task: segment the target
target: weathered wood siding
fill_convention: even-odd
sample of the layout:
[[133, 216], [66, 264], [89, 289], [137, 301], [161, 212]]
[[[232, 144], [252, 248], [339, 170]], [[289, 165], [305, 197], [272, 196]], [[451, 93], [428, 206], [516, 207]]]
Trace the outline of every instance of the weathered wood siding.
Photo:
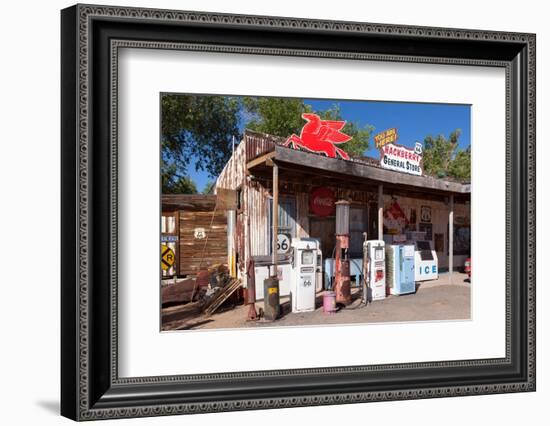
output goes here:
[[[204, 269], [216, 264], [227, 264], [227, 219], [225, 210], [216, 209], [216, 195], [190, 194], [167, 194], [162, 196], [162, 210], [163, 218], [161, 222], [161, 230], [163, 234], [176, 233], [178, 239], [177, 243], [169, 243], [170, 248], [177, 244], [176, 254], [177, 258], [177, 275], [196, 275], [199, 269]], [[195, 228], [203, 228], [206, 234], [204, 239], [195, 238]]]
[[[227, 264], [227, 222], [225, 211], [180, 211], [179, 234], [180, 275], [196, 275], [200, 269], [204, 269], [217, 264]], [[195, 238], [195, 228], [203, 228], [206, 233], [206, 238], [200, 239]]]

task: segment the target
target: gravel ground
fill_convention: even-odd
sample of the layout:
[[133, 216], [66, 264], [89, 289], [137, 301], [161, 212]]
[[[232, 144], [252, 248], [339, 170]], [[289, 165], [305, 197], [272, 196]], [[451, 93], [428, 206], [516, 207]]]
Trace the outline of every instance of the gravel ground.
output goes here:
[[[365, 306], [360, 303], [360, 294], [357, 289], [353, 290], [353, 303], [333, 314], [325, 314], [322, 310], [322, 293], [317, 296], [317, 308], [314, 312], [302, 313], [291, 313], [288, 298], [282, 298], [281, 303], [283, 316], [275, 322], [255, 321], [251, 322], [245, 321], [249, 306], [241, 305], [233, 307], [228, 307], [208, 318], [202, 316], [172, 321], [165, 325], [165, 329], [177, 330], [258, 327], [291, 326], [330, 324], [348, 324], [386, 322], [426, 321], [470, 319], [470, 283], [465, 274], [454, 273], [451, 284], [449, 274], [442, 274], [438, 280], [427, 282], [417, 283], [417, 290], [415, 294], [396, 296], [390, 296], [383, 300], [376, 301]], [[178, 307], [170, 308], [170, 312], [173, 319]], [[262, 301], [256, 304], [256, 310], [264, 305]]]

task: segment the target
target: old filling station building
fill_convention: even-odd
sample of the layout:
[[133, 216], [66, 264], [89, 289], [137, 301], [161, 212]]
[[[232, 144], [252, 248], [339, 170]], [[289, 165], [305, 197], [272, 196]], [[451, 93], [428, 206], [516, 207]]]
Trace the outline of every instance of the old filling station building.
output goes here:
[[[381, 167], [376, 159], [364, 157], [345, 160], [283, 146], [285, 139], [246, 130], [243, 140], [237, 147], [216, 182], [216, 191], [233, 190], [237, 193], [236, 209], [227, 211], [227, 256], [229, 267], [240, 279], [246, 289], [248, 259], [254, 259], [256, 266], [256, 281], [266, 276], [268, 272], [261, 274], [261, 269], [270, 264], [272, 254], [273, 198], [278, 199], [278, 232], [294, 238], [312, 237], [320, 240], [323, 260], [324, 286], [330, 279], [331, 260], [334, 256], [335, 240], [335, 203], [342, 200], [349, 201], [349, 248], [352, 276], [359, 273], [365, 231], [369, 240], [375, 239], [398, 242], [405, 235], [422, 234], [436, 252], [439, 271], [454, 270], [463, 266], [465, 260], [470, 254], [470, 184], [427, 176], [410, 174]], [[284, 276], [284, 266], [290, 263], [290, 255], [280, 254], [278, 260]], [[264, 296], [262, 286], [256, 285], [256, 298], [260, 299]], [[282, 282], [280, 295], [284, 296], [287, 289]]]

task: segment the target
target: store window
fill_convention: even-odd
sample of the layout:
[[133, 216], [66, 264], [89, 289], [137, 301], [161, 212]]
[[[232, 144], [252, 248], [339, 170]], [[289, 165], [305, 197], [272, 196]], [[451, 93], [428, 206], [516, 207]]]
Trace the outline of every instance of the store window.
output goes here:
[[[284, 197], [279, 198], [278, 221], [278, 232], [287, 234], [294, 238], [296, 235], [296, 198]], [[272, 233], [273, 201], [270, 197], [268, 208], [268, 221], [267, 225], [269, 238], [270, 243], [272, 240]], [[268, 253], [272, 255], [271, 245], [272, 244], [268, 243]]]

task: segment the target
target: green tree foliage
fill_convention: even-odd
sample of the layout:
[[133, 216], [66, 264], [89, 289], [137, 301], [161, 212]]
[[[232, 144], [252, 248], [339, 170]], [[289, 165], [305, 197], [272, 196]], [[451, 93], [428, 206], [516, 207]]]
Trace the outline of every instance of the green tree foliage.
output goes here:
[[305, 112], [311, 112], [311, 108], [304, 104], [301, 99], [286, 98], [246, 97], [242, 99], [245, 112], [245, 128], [256, 131], [277, 136], [284, 137], [290, 136], [293, 132], [299, 134], [299, 132], [305, 122], [300, 115]]
[[470, 180], [471, 176], [471, 153], [470, 146], [465, 150], [457, 150], [455, 157], [451, 163], [449, 169], [449, 173], [453, 176], [460, 179], [465, 180]]
[[450, 134], [448, 138], [441, 134], [434, 138], [430, 135], [424, 139], [423, 161], [425, 174], [440, 177], [451, 176], [459, 179], [466, 180], [470, 179], [470, 163], [471, 159], [469, 146], [466, 150], [461, 150], [458, 146], [458, 141], [461, 134], [461, 130], [457, 129]]
[[187, 176], [176, 177], [175, 178], [176, 174], [164, 173], [166, 174], [162, 174], [162, 194], [194, 194], [198, 193], [195, 182], [191, 178]]
[[213, 194], [214, 187], [215, 185], [215, 181], [213, 180], [207, 182], [203, 190], [202, 189], [202, 194], [208, 195], [209, 194]]
[[233, 136], [239, 141], [240, 136], [239, 127], [239, 114], [241, 106], [240, 99], [235, 97], [163, 94], [161, 98], [161, 124], [162, 161], [161, 168], [163, 189], [178, 188], [188, 190], [189, 186], [183, 183], [188, 181], [188, 167], [193, 163], [196, 170], [204, 170], [214, 177], [220, 173], [231, 154]]

